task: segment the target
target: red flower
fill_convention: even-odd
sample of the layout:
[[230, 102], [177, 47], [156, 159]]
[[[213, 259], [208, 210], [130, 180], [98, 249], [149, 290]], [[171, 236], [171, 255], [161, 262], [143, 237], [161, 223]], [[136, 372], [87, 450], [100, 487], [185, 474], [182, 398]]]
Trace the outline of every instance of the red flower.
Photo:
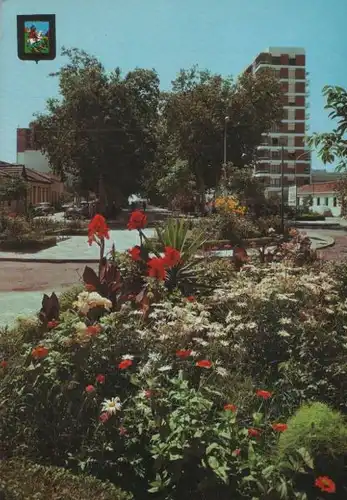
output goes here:
[[92, 336], [96, 335], [100, 333], [102, 329], [100, 325], [90, 325], [92, 326], [88, 326], [86, 330], [87, 334], [90, 334], [88, 335]]
[[163, 258], [165, 262], [165, 264], [169, 267], [173, 267], [177, 264], [178, 264], [181, 258], [181, 255], [179, 251], [169, 246], [165, 248], [165, 254]]
[[263, 398], [265, 400], [270, 399], [273, 393], [265, 390], [257, 390], [256, 393], [257, 396]]
[[239, 456], [241, 453], [241, 449], [237, 448], [238, 449], [236, 449], [231, 453], [235, 456]]
[[186, 297], [186, 300], [189, 302], [195, 302], [195, 300], [196, 300], [194, 296], [190, 296]]
[[319, 476], [315, 481], [315, 486], [321, 490], [321, 491], [329, 493], [335, 493], [336, 491], [336, 486], [333, 480], [326, 476]]
[[139, 210], [136, 210], [132, 212], [127, 226], [129, 230], [131, 230], [138, 229], [136, 230], [143, 229], [147, 224], [147, 217], [144, 212]]
[[288, 428], [287, 424], [283, 423], [272, 424], [272, 429], [278, 432], [283, 432], [287, 430]]
[[0, 367], [4, 369], [6, 369], [8, 365], [8, 362], [6, 360], [2, 360], [0, 363]]
[[249, 428], [248, 431], [248, 436], [251, 437], [259, 437], [260, 435], [260, 431], [254, 428]]
[[184, 359], [190, 356], [192, 352], [191, 350], [180, 350], [176, 351], [176, 354], [179, 358]]
[[53, 329], [59, 325], [59, 322], [55, 320], [51, 320], [53, 321], [49, 321], [47, 324], [47, 326], [49, 329]]
[[96, 291], [96, 287], [94, 285], [90, 284], [85, 284], [85, 290], [89, 292], [91, 292]]
[[41, 359], [47, 356], [49, 351], [49, 349], [40, 345], [32, 350], [32, 357], [34, 357], [36, 359]]
[[141, 254], [141, 248], [138, 246], [134, 246], [134, 247], [128, 250], [128, 252], [133, 260], [136, 261], [140, 261], [141, 259], [140, 252]]
[[148, 261], [149, 271], [148, 273], [150, 277], [154, 277], [161, 280], [165, 280], [166, 276], [166, 272], [165, 268], [166, 264], [165, 259], [161, 258], [153, 258]]
[[88, 226], [88, 242], [90, 246], [96, 239], [97, 236], [101, 240], [105, 239], [109, 239], [109, 229], [106, 222], [105, 218], [100, 214], [96, 214], [90, 222]]
[[98, 374], [96, 377], [96, 379], [97, 383], [104, 384], [105, 382], [105, 375], [101, 374]]
[[151, 398], [153, 395], [154, 394], [152, 390], [145, 390], [144, 394], [146, 398]]
[[92, 385], [88, 385], [85, 387], [85, 391], [88, 393], [92, 393], [95, 392], [95, 387]]
[[201, 368], [205, 368], [207, 369], [211, 368], [212, 364], [212, 362], [208, 360], [201, 360], [196, 362], [196, 366]]
[[104, 412], [100, 414], [99, 419], [102, 423], [104, 423], [108, 421], [110, 417], [110, 414], [106, 412]]
[[228, 404], [224, 405], [224, 410], [227, 411], [236, 412], [237, 408], [237, 406], [232, 404]]
[[129, 367], [133, 364], [133, 361], [129, 359], [125, 359], [118, 364], [118, 368], [121, 370], [127, 369]]
[[233, 246], [229, 244], [225, 244], [224, 247], [224, 249], [231, 249], [232, 247]]
[[120, 436], [124, 436], [128, 434], [126, 433], [128, 433], [126, 428], [122, 426], [119, 429], [119, 434]]

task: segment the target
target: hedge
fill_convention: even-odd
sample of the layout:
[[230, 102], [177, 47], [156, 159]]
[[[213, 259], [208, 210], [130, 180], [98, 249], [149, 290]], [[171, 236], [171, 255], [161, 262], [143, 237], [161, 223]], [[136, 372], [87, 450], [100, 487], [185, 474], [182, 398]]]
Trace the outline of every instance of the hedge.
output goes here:
[[0, 249], [4, 251], [36, 251], [54, 246], [57, 244], [57, 239], [54, 235], [41, 238], [35, 238], [31, 237], [20, 239], [8, 239], [0, 241]]
[[93, 477], [82, 474], [75, 475], [63, 468], [55, 467], [47, 467], [24, 461], [18, 460], [0, 460], [0, 500], [7, 500], [107, 500], [128, 500], [133, 497], [129, 494], [124, 492], [115, 486], [108, 482], [103, 482]]

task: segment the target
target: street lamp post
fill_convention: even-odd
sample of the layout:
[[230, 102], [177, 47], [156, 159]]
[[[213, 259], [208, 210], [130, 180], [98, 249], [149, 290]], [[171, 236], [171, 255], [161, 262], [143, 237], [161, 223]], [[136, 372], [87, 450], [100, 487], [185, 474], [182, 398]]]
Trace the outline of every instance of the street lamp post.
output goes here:
[[224, 123], [224, 143], [223, 158], [223, 162], [222, 175], [224, 187], [227, 187], [225, 186], [226, 182], [226, 175], [227, 155], [227, 125], [229, 121], [229, 116], [225, 116]]
[[284, 233], [284, 147], [282, 144], [281, 151], [281, 230], [282, 236]]

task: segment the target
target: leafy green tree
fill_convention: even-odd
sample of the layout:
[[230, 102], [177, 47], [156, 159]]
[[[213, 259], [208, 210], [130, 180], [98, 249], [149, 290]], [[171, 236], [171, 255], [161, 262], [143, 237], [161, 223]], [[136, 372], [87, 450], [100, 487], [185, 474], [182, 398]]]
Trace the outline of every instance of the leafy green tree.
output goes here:
[[323, 93], [327, 100], [325, 108], [330, 110], [329, 117], [337, 121], [337, 126], [331, 133], [314, 133], [308, 140], [308, 144], [312, 147], [318, 148], [318, 154], [324, 163], [332, 163], [338, 160], [337, 171], [347, 171], [347, 90], [338, 86], [324, 86]]
[[27, 209], [27, 205], [28, 183], [24, 178], [20, 177], [16, 177], [8, 176], [1, 182], [0, 187], [0, 201], [15, 201], [17, 206], [17, 211], [19, 211], [19, 206], [22, 201], [23, 207], [25, 212]]
[[200, 203], [204, 204], [204, 193], [207, 188], [214, 188], [219, 183], [223, 159], [223, 144], [225, 117], [230, 117], [227, 126], [227, 159], [237, 165], [245, 165], [244, 157], [254, 155], [256, 146], [261, 142], [261, 134], [269, 130], [272, 125], [281, 119], [283, 110], [282, 101], [282, 93], [279, 82], [273, 75], [266, 71], [256, 75], [244, 74], [234, 83], [232, 79], [205, 71], [199, 71], [196, 66], [189, 70], [181, 70], [177, 77], [173, 82], [171, 91], [163, 94], [162, 119], [168, 137], [176, 152], [177, 157], [188, 162], [189, 167], [195, 179], [200, 196]]
[[46, 113], [38, 113], [32, 125], [36, 143], [47, 156], [55, 173], [74, 178], [82, 191], [94, 191], [108, 203], [137, 191], [140, 185], [146, 165], [153, 161], [156, 148], [156, 126], [159, 98], [159, 79], [154, 70], [136, 69], [122, 77], [119, 67], [108, 74], [98, 59], [81, 50], [63, 48], [62, 55], [69, 57], [69, 62], [56, 73], [51, 75], [59, 78], [60, 99], [52, 98], [48, 100]]

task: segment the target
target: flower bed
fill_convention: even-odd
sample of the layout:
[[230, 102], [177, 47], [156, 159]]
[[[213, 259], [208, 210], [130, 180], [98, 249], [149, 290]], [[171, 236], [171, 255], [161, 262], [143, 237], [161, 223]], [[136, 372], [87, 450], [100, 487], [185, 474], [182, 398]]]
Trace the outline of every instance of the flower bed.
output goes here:
[[22, 252], [29, 251], [37, 251], [57, 245], [57, 238], [54, 236], [37, 237], [28, 235], [21, 238], [15, 239], [5, 239], [0, 242], [0, 250], [7, 251], [18, 251]]
[[67, 469], [82, 470], [103, 480], [109, 479], [139, 500], [158, 498], [174, 500], [285, 499], [309, 500], [331, 495], [345, 499], [347, 485], [344, 462], [347, 448], [346, 406], [347, 370], [345, 360], [347, 303], [341, 270], [333, 275], [314, 262], [311, 267], [292, 267], [298, 251], [304, 253], [307, 244], [296, 231], [291, 232], [293, 240], [277, 250], [278, 262], [260, 266], [242, 262], [213, 263], [194, 257], [205, 243], [202, 235], [188, 244], [188, 225], [183, 221], [171, 221], [156, 234], [162, 248], [150, 252], [150, 243], [142, 231], [147, 221], [144, 212], [134, 211], [127, 229], [139, 231], [141, 244], [120, 255], [113, 249], [107, 257], [104, 252], [109, 230], [104, 218], [97, 215], [89, 225], [89, 243], [99, 245], [100, 263], [98, 274], [87, 267], [83, 273], [84, 290], [77, 289], [60, 301], [54, 294], [44, 297], [38, 318], [19, 325], [13, 332], [0, 334], [0, 408], [0, 439], [2, 456], [7, 459], [15, 453], [52, 466], [64, 464]]

